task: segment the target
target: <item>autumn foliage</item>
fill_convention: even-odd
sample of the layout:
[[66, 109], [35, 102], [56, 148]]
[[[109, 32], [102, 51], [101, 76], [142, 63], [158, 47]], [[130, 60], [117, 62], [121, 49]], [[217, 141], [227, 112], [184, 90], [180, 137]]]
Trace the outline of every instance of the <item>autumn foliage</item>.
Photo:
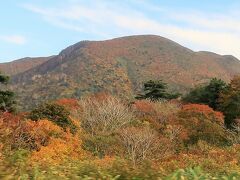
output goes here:
[[[96, 179], [112, 179], [117, 178], [128, 179], [135, 178], [154, 179], [158, 177], [177, 176], [176, 173], [185, 175], [191, 167], [199, 167], [208, 173], [206, 178], [218, 174], [227, 175], [240, 170], [238, 160], [240, 147], [236, 138], [237, 133], [228, 131], [224, 126], [224, 117], [222, 113], [215, 111], [207, 105], [193, 104], [183, 104], [178, 101], [160, 101], [138, 100], [132, 103], [106, 94], [97, 94], [99, 95], [86, 97], [79, 100], [71, 99], [62, 99], [53, 103], [65, 108], [69, 112], [66, 117], [75, 125], [76, 131], [72, 132], [55, 121], [60, 117], [43, 118], [36, 120], [29, 119], [29, 115], [25, 113], [15, 115], [8, 113], [1, 114], [0, 123], [0, 170], [10, 177], [29, 177], [55, 179], [61, 177], [65, 179], [82, 179], [86, 177]], [[190, 171], [196, 176], [203, 172], [194, 168]]]
[[206, 105], [194, 104], [187, 104], [189, 105], [184, 105], [182, 108], [183, 113], [187, 115], [188, 114], [192, 116], [193, 115], [199, 115], [203, 116], [207, 119], [210, 119], [221, 125], [225, 124], [224, 123], [224, 116], [222, 112], [214, 111], [213, 109]]
[[208, 106], [206, 105], [191, 104], [187, 105], [184, 105], [179, 113], [177, 122], [183, 127], [183, 132], [184, 130], [188, 137], [186, 142], [189, 143], [196, 143], [200, 140], [203, 140], [211, 144], [216, 145], [222, 145], [227, 143], [227, 140], [224, 127], [224, 117], [221, 112], [217, 112]]

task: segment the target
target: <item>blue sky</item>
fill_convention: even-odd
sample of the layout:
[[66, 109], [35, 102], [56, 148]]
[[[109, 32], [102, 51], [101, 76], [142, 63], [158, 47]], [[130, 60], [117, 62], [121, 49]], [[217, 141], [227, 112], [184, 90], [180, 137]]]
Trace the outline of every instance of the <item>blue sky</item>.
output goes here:
[[9, 0], [0, 2], [0, 62], [5, 62], [24, 57], [28, 57], [47, 56], [57, 54], [66, 47], [82, 40], [103, 40], [121, 36], [143, 34], [153, 34], [166, 37], [196, 51], [203, 50], [212, 51], [221, 54], [230, 54], [240, 58], [240, 0], [130, 0]]

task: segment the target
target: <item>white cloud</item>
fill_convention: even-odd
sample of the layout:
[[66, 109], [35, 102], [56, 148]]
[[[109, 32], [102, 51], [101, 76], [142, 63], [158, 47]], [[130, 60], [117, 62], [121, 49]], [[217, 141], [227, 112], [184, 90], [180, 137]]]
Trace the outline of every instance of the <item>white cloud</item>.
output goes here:
[[201, 14], [193, 12], [188, 12], [190, 13], [182, 14], [181, 13], [177, 14], [175, 13], [170, 15], [170, 17], [176, 20], [184, 22], [196, 27], [201, 28], [205, 28], [210, 30], [214, 30], [230, 32], [235, 32], [240, 33], [240, 22], [239, 20], [240, 14], [238, 15], [231, 14], [225, 15], [213, 14], [211, 15]]
[[0, 40], [2, 41], [6, 41], [5, 42], [14, 44], [18, 45], [22, 45], [26, 43], [26, 38], [24, 36], [18, 35], [2, 35], [4, 36], [0, 36]]
[[[155, 17], [151, 17], [144, 11], [137, 10], [132, 6], [122, 6], [125, 4], [118, 1], [101, 1], [101, 3], [97, 1], [89, 0], [87, 4], [80, 0], [71, 0], [71, 3], [56, 7], [58, 6], [48, 8], [31, 5], [24, 5], [24, 8], [29, 10], [42, 16], [44, 20], [54, 25], [67, 29], [81, 32], [97, 34], [106, 38], [134, 34], [154, 34], [164, 36], [195, 50], [209, 50], [221, 54], [231, 54], [240, 58], [240, 50], [239, 46], [240, 38], [240, 21], [239, 23], [240, 14], [226, 13], [226, 15], [208, 13], [207, 15], [200, 12], [188, 11], [173, 13], [169, 9], [162, 7], [156, 7], [145, 1], [141, 1], [131, 0], [132, 3], [143, 5], [141, 7], [155, 12], [161, 18]], [[169, 19], [169, 22], [164, 21], [161, 19]]]

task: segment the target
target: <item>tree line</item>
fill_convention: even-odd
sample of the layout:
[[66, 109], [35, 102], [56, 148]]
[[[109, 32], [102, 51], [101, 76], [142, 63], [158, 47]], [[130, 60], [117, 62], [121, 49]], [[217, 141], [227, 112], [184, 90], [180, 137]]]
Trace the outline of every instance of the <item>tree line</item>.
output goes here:
[[[190, 90], [190, 92], [183, 96], [177, 92], [173, 93], [168, 91], [168, 87], [167, 83], [166, 83], [161, 80], [150, 80], [144, 83], [143, 88], [143, 93], [136, 96], [136, 99], [148, 99], [152, 101], [164, 100], [168, 100], [175, 99], [180, 97], [184, 103], [189, 103], [202, 104], [207, 105], [215, 110], [223, 112], [225, 119], [225, 124], [229, 129], [233, 125], [240, 123], [240, 76], [235, 76], [228, 84], [222, 80], [217, 78], [212, 78], [208, 84], [200, 85]], [[0, 83], [3, 87], [0, 91], [0, 111], [5, 112], [16, 112], [16, 100], [15, 93], [7, 89], [6, 87], [9, 81], [9, 77], [2, 74], [0, 74]]]
[[240, 76], [235, 76], [230, 82], [229, 84], [220, 79], [216, 78], [211, 79], [209, 83], [204, 85], [200, 85], [194, 88], [188, 93], [182, 97], [179, 93], [172, 93], [168, 92], [167, 88], [167, 84], [160, 80], [155, 81], [151, 80], [144, 83], [143, 89], [144, 93], [137, 96], [136, 95], [136, 99], [150, 99], [151, 101], [164, 100], [168, 100], [175, 99], [181, 96], [182, 102], [187, 103], [202, 104], [207, 105], [215, 110], [223, 112], [225, 119], [225, 123], [226, 127], [230, 128], [230, 127], [239, 123], [240, 119]]

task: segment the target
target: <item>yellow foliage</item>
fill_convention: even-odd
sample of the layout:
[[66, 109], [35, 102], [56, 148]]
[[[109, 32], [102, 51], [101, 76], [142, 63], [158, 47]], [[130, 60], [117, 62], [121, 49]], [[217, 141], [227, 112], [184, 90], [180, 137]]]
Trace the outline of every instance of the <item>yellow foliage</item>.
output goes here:
[[203, 142], [200, 142], [195, 148], [191, 148], [189, 152], [181, 152], [180, 154], [167, 158], [163, 159], [161, 162], [157, 162], [159, 169], [163, 174], [167, 174], [175, 170], [176, 169], [183, 169], [188, 167], [201, 166], [205, 171], [218, 173], [219, 172], [229, 173], [234, 172], [240, 172], [239, 163], [240, 163], [239, 159], [240, 145], [234, 146], [227, 148], [221, 148], [215, 147]]
[[50, 121], [48, 120], [42, 120], [38, 121], [26, 121], [26, 126], [27, 126], [29, 131], [33, 134], [61, 134], [63, 132], [62, 128], [56, 125]]
[[56, 125], [50, 121], [46, 120], [34, 121], [29, 121], [31, 120], [27, 121], [26, 122], [25, 126], [28, 133], [31, 138], [32, 140], [33, 138], [35, 145], [38, 147], [35, 149], [39, 149], [41, 146], [45, 146], [48, 145], [51, 137], [62, 137], [64, 132], [62, 128]]
[[3, 143], [0, 143], [0, 161], [2, 161], [3, 157], [3, 153], [2, 155], [3, 149], [3, 145], [4, 147]]
[[93, 161], [96, 166], [104, 168], [108, 168], [112, 167], [114, 162], [115, 162], [116, 158], [114, 157], [108, 156], [103, 157], [105, 158], [99, 159], [100, 158], [93, 160]]
[[87, 153], [81, 148], [82, 143], [77, 134], [74, 136], [69, 132], [64, 132], [64, 136], [61, 138], [51, 138], [49, 144], [46, 146], [42, 146], [39, 151], [34, 151], [31, 156], [30, 159], [30, 163], [37, 163], [39, 164], [49, 166], [47, 165], [51, 164], [55, 165], [60, 164], [67, 160], [79, 160], [83, 159], [87, 157]]

